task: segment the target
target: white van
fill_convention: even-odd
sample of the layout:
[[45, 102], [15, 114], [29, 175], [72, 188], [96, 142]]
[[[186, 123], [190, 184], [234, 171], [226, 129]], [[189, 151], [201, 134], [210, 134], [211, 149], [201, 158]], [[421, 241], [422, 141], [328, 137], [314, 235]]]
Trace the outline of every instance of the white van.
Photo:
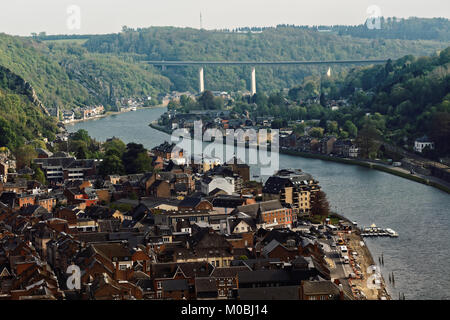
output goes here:
[[344, 246], [340, 246], [341, 253], [342, 252], [347, 252], [348, 251], [346, 246], [342, 245]]
[[349, 264], [349, 257], [346, 255], [344, 255], [343, 258], [345, 264]]

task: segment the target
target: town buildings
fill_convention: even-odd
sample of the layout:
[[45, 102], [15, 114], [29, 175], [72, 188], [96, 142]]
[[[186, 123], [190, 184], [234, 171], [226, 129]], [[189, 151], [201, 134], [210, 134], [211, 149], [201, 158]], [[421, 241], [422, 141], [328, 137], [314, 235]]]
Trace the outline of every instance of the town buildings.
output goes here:
[[[164, 144], [153, 149], [154, 160], [158, 161], [158, 169], [151, 172], [121, 176], [113, 175], [103, 178], [98, 175], [96, 161], [75, 158], [66, 154], [39, 152], [34, 163], [42, 169], [49, 186], [11, 176], [6, 171], [7, 182], [1, 184], [0, 205], [0, 292], [2, 299], [82, 299], [87, 300], [136, 299], [163, 300], [186, 299], [244, 299], [248, 297], [271, 298], [276, 290], [278, 297], [318, 299], [329, 292], [328, 298], [337, 299], [343, 298], [333, 285], [319, 240], [312, 234], [295, 231], [300, 213], [307, 214], [314, 192], [320, 189], [316, 180], [299, 170], [283, 170], [278, 172], [263, 185], [249, 183], [250, 178], [248, 166], [235, 159], [228, 164], [218, 164], [205, 168], [173, 161], [173, 145]], [[66, 286], [70, 266], [80, 267], [80, 288], [75, 290]], [[328, 283], [315, 287], [308, 283], [318, 281]], [[269, 293], [266, 288], [278, 288]], [[257, 198], [263, 192], [264, 198]]]

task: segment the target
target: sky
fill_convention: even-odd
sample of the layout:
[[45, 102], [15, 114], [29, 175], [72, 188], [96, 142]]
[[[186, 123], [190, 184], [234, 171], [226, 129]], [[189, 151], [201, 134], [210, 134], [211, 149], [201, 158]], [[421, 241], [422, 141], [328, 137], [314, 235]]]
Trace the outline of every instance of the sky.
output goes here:
[[281, 0], [12, 0], [8, 1], [2, 0], [0, 4], [0, 32], [15, 35], [29, 35], [33, 32], [47, 32], [47, 34], [98, 34], [119, 32], [124, 25], [134, 28], [155, 26], [200, 27], [200, 12], [203, 20], [202, 26], [206, 29], [218, 29], [248, 26], [274, 26], [278, 24], [313, 25], [333, 25], [337, 24], [354, 25], [363, 23], [370, 15], [405, 18], [412, 16], [423, 17], [441, 17], [450, 18], [450, 0]]

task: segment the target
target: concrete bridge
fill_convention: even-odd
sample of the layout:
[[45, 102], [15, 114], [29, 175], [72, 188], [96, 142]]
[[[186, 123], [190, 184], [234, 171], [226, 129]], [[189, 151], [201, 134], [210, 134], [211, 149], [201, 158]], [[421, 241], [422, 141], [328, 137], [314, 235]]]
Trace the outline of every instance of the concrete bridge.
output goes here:
[[347, 64], [352, 65], [386, 63], [388, 59], [365, 59], [361, 60], [337, 60], [315, 61], [144, 61], [147, 63], [153, 65], [161, 66], [164, 68], [168, 66], [199, 66], [199, 91], [201, 94], [204, 90], [204, 66], [227, 66], [248, 65], [252, 66], [251, 75], [251, 91], [252, 95], [256, 93], [256, 71], [255, 67], [259, 65], [267, 66], [298, 65], [330, 65], [339, 64], [343, 65]]

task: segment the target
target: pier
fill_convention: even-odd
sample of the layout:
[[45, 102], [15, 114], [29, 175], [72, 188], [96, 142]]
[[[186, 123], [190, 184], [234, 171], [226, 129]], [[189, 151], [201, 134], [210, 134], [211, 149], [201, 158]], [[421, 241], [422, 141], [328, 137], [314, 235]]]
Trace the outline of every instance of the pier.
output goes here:
[[398, 233], [392, 229], [390, 228], [381, 228], [377, 227], [374, 223], [370, 227], [366, 227], [362, 228], [361, 232], [361, 236], [364, 237], [398, 237]]

